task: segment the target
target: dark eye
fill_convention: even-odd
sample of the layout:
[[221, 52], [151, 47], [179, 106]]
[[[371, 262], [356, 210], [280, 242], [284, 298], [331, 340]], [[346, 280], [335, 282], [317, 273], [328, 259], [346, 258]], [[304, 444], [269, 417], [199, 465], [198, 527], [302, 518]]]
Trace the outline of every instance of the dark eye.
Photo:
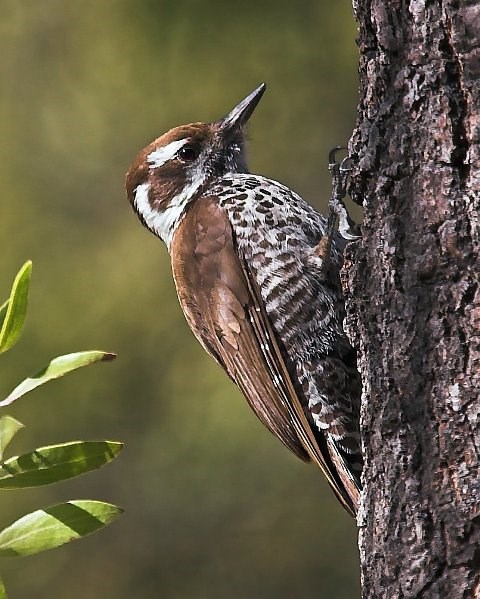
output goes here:
[[192, 161], [196, 159], [198, 157], [199, 153], [198, 149], [192, 146], [187, 145], [181, 148], [178, 153], [178, 156], [181, 160], [186, 161]]

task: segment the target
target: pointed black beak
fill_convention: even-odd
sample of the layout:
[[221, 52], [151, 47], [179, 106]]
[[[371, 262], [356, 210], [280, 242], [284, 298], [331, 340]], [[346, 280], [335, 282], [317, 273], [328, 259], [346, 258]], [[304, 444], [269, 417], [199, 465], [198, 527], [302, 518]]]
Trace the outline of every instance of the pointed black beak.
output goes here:
[[245, 126], [264, 93], [266, 89], [265, 83], [263, 83], [253, 91], [227, 114], [224, 118], [218, 121], [217, 125], [223, 134], [224, 135], [241, 129]]

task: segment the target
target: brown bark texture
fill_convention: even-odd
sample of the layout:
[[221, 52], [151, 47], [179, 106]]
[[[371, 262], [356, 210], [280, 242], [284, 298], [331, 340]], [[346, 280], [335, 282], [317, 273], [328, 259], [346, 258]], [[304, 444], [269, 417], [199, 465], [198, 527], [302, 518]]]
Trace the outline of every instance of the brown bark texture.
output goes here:
[[365, 459], [363, 503], [359, 519], [363, 598], [455, 598], [480, 597], [480, 269], [478, 259], [479, 238], [480, 130], [480, 2], [453, 0], [356, 0], [354, 8], [359, 27], [360, 69], [360, 99], [357, 124], [350, 145], [355, 165], [351, 187], [353, 197], [364, 200], [363, 238], [348, 245], [344, 275], [347, 299], [347, 329], [360, 355], [359, 361], [364, 383], [362, 418]]

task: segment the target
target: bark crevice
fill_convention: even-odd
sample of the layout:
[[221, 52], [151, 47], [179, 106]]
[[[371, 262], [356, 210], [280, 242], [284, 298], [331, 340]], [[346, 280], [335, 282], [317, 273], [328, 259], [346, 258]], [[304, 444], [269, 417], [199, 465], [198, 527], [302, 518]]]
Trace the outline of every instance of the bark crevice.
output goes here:
[[446, 85], [451, 90], [448, 94], [450, 106], [450, 118], [452, 130], [452, 139], [454, 147], [452, 154], [452, 165], [458, 169], [459, 177], [459, 187], [464, 190], [469, 174], [470, 166], [467, 162], [468, 151], [470, 146], [466, 126], [468, 107], [467, 95], [464, 88], [463, 80], [462, 63], [453, 43], [453, 28], [451, 18], [446, 14], [445, 21], [440, 24], [444, 32], [444, 38], [440, 41], [439, 48], [445, 61]]

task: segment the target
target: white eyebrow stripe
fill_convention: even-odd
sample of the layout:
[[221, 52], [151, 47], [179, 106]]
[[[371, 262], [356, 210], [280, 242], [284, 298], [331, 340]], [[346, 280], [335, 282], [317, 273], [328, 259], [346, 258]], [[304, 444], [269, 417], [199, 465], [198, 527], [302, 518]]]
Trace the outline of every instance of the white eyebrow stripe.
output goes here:
[[163, 147], [157, 149], [152, 152], [147, 156], [147, 160], [150, 166], [150, 169], [152, 169], [160, 167], [173, 158], [177, 153], [190, 139], [186, 138], [180, 140], [174, 141]]

